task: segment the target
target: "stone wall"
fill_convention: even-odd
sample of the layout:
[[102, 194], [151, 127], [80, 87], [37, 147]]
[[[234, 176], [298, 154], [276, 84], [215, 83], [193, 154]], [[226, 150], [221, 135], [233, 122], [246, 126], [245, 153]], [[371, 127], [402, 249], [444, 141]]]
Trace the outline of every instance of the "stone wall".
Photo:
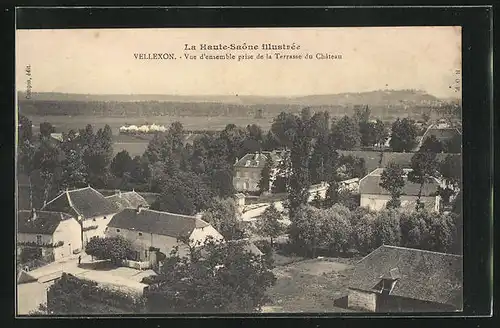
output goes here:
[[376, 307], [377, 295], [374, 293], [367, 292], [351, 289], [349, 289], [348, 300], [348, 308], [355, 309], [367, 312], [376, 312]]

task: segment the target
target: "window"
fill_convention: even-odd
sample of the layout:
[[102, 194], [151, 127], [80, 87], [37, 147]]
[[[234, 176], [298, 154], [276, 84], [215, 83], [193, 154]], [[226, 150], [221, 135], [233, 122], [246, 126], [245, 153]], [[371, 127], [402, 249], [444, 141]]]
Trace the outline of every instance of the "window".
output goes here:
[[96, 220], [96, 218], [93, 218], [94, 223]]
[[41, 244], [42, 242], [42, 236], [41, 235], [37, 235], [36, 237], [37, 241], [37, 244]]
[[116, 229], [116, 232], [120, 232], [120, 229]]
[[139, 232], [139, 236], [142, 236], [142, 232]]
[[106, 216], [104, 216], [103, 219], [106, 220]]

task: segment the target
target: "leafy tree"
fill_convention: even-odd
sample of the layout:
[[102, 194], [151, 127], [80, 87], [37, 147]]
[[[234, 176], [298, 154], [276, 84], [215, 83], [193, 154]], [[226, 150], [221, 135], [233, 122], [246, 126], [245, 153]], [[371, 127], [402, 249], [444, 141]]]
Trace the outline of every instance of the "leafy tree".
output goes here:
[[23, 115], [19, 115], [18, 124], [18, 145], [22, 145], [27, 141], [31, 143], [32, 143], [33, 140], [32, 123], [27, 117]]
[[91, 238], [88, 242], [85, 247], [85, 253], [94, 257], [99, 260], [109, 260], [118, 266], [121, 262], [123, 260], [131, 257], [133, 253], [131, 242], [121, 236], [113, 237], [106, 237], [102, 238], [97, 236]]
[[247, 138], [247, 132], [245, 128], [238, 127], [233, 124], [228, 124], [224, 130], [220, 133], [220, 139], [225, 145], [226, 152], [227, 156], [227, 163], [233, 164], [236, 158], [240, 158], [245, 155], [246, 151], [242, 147], [244, 142]]
[[424, 241], [428, 238], [429, 232], [429, 213], [425, 210], [420, 211], [403, 212], [400, 218], [401, 240], [401, 246], [405, 247], [414, 248], [425, 248]]
[[322, 235], [322, 241], [329, 250], [335, 252], [347, 252], [350, 247], [350, 239], [352, 234], [351, 217], [351, 211], [346, 207], [336, 203], [335, 205], [322, 211], [322, 223], [321, 227]]
[[61, 148], [64, 153], [64, 159], [62, 164], [63, 170], [61, 186], [63, 188], [67, 188], [82, 187], [88, 184], [88, 169], [84, 160], [82, 150], [81, 152], [82, 147], [80, 139], [73, 130], [70, 130], [68, 134], [63, 134], [63, 141], [61, 144]]
[[266, 290], [274, 284], [276, 279], [271, 270], [271, 264], [258, 256], [244, 250], [240, 244], [216, 243], [212, 241], [207, 241], [202, 249], [193, 249], [187, 257], [181, 258], [175, 250], [170, 258], [165, 264], [160, 275], [156, 277], [145, 293], [147, 308], [150, 313], [227, 313], [234, 312], [239, 313], [260, 312], [261, 307], [268, 301]]
[[171, 124], [167, 133], [170, 138], [171, 143], [173, 152], [181, 152], [183, 148], [184, 144], [184, 131], [183, 126], [180, 122], [176, 121]]
[[396, 246], [400, 245], [401, 239], [401, 234], [400, 223], [397, 211], [393, 210], [385, 210], [380, 212], [379, 212], [374, 221], [375, 239], [376, 247], [384, 244], [387, 245], [392, 245]]
[[224, 198], [231, 197], [235, 192], [233, 181], [233, 173], [232, 168], [223, 168], [219, 169], [216, 169], [212, 171], [210, 175], [211, 179], [211, 186], [217, 196]]
[[62, 163], [64, 159], [64, 155], [60, 147], [49, 139], [42, 139], [40, 142], [33, 156], [33, 168], [38, 171], [43, 182], [43, 195], [42, 199], [44, 204], [52, 197], [59, 192], [61, 182], [62, 172], [63, 172]]
[[352, 245], [356, 250], [362, 254], [367, 254], [371, 252], [375, 247], [375, 235], [374, 224], [376, 216], [372, 213], [367, 212], [365, 213], [359, 213], [353, 212], [352, 232], [351, 239]]
[[401, 120], [398, 118], [392, 125], [392, 130], [390, 142], [390, 146], [394, 152], [407, 152], [412, 150], [417, 144], [416, 139], [418, 132], [417, 126], [413, 120], [406, 118]]
[[271, 247], [273, 247], [273, 240], [279, 236], [284, 232], [284, 226], [282, 222], [280, 222], [282, 219], [282, 215], [277, 209], [273, 202], [269, 207], [266, 208], [259, 221], [257, 221], [257, 230], [259, 235], [271, 238], [270, 239]]
[[404, 171], [398, 164], [391, 162], [383, 171], [381, 175], [381, 179], [380, 186], [386, 190], [391, 194], [391, 199], [387, 205], [388, 208], [396, 208], [400, 206], [400, 198], [405, 182], [403, 175], [404, 175]]
[[135, 156], [131, 163], [130, 174], [131, 180], [136, 183], [145, 183], [150, 178], [150, 174], [149, 163], [146, 157], [144, 156]]
[[209, 223], [218, 231], [219, 231], [226, 240], [235, 240], [244, 238], [244, 231], [241, 225], [241, 221], [239, 217], [236, 202], [231, 198], [224, 199], [216, 197], [212, 200], [210, 205], [203, 214], [203, 220]]
[[323, 134], [317, 137], [314, 144], [312, 153], [309, 162], [309, 169], [311, 181], [312, 185], [318, 183], [325, 181], [329, 181], [334, 178], [335, 172], [335, 168], [338, 164], [339, 155], [334, 145], [330, 141], [328, 135]]
[[267, 159], [263, 168], [261, 171], [261, 177], [258, 184], [259, 191], [260, 193], [269, 192], [271, 189], [271, 177], [272, 171], [274, 167], [274, 163], [271, 157], [272, 156], [267, 156]]
[[351, 210], [354, 210], [359, 207], [360, 203], [359, 198], [359, 194], [354, 193], [349, 190], [343, 189], [338, 192], [338, 203], [342, 205]]
[[247, 131], [248, 138], [249, 138], [256, 141], [257, 143], [262, 144], [262, 143], [264, 139], [264, 134], [261, 127], [259, 125], [255, 124], [250, 124], [252, 125], [247, 125], [246, 129]]
[[420, 146], [420, 151], [424, 152], [439, 153], [443, 152], [445, 149], [445, 145], [433, 135], [432, 135], [424, 139], [421, 148]]
[[357, 148], [360, 144], [361, 140], [361, 136], [359, 131], [359, 127], [355, 121], [348, 116], [344, 116], [343, 118], [336, 122], [332, 127], [331, 135], [331, 139], [334, 143], [337, 149], [348, 150]]
[[451, 153], [461, 153], [462, 151], [462, 140], [461, 135], [455, 134], [452, 139], [448, 140], [445, 144], [444, 149], [445, 147], [446, 152]]
[[445, 215], [440, 215], [437, 213], [431, 213], [432, 218], [431, 223], [429, 229], [429, 249], [434, 251], [446, 253], [452, 251], [456, 243], [457, 235], [457, 228], [455, 224], [456, 218], [454, 215], [447, 214]]
[[164, 160], [163, 151], [164, 145], [165, 147], [166, 138], [164, 134], [156, 133], [150, 141], [144, 153], [144, 155], [148, 160], [151, 163], [156, 163], [156, 162]]
[[47, 122], [42, 122], [44, 123], [40, 123], [39, 128], [40, 132], [40, 136], [43, 138], [49, 138], [52, 133], [55, 133], [55, 129], [51, 124]]
[[447, 185], [451, 186], [454, 188], [460, 188], [462, 181], [462, 169], [460, 157], [456, 156], [448, 155], [439, 165], [439, 170], [441, 174]]
[[317, 138], [322, 138], [326, 140], [327, 140], [329, 132], [330, 132], [330, 116], [328, 111], [324, 111], [320, 112], [316, 112], [310, 119], [311, 123], [311, 128], [313, 132], [313, 135]]
[[353, 178], [363, 178], [366, 174], [366, 169], [365, 162], [364, 158], [354, 156], [350, 155], [342, 155], [338, 161], [338, 166], [336, 172], [337, 177], [341, 180], [345, 180]]
[[374, 127], [374, 134], [375, 144], [377, 144], [380, 146], [381, 150], [384, 146], [388, 137], [389, 133], [387, 126], [379, 119], [377, 119], [375, 124]]
[[193, 215], [209, 206], [213, 193], [203, 180], [198, 176], [190, 172], [175, 171], [169, 174], [161, 171], [163, 168], [159, 168], [157, 177], [153, 171], [151, 176], [160, 181], [156, 183], [161, 194], [158, 200], [150, 206], [152, 209], [188, 215]]
[[369, 118], [370, 118], [371, 112], [369, 108], [369, 106], [363, 105], [365, 106], [360, 106], [356, 105], [353, 109], [354, 113], [354, 120], [359, 124], [368, 122]]
[[361, 138], [361, 145], [364, 146], [372, 146], [376, 144], [377, 142], [376, 128], [376, 124], [373, 122], [361, 122], [359, 123], [359, 127]]
[[291, 147], [298, 127], [298, 122], [299, 118], [291, 113], [281, 112], [273, 121], [270, 131], [270, 136], [280, 147], [289, 148]]
[[289, 235], [290, 241], [300, 249], [303, 249], [310, 253], [314, 259], [316, 256], [317, 249], [321, 246], [322, 238], [324, 235], [323, 230], [322, 214], [321, 210], [309, 205], [299, 208], [294, 216], [291, 224], [289, 227]]
[[116, 154], [111, 163], [110, 167], [113, 174], [118, 177], [123, 177], [123, 176], [126, 172], [130, 172], [132, 167], [132, 159], [129, 154], [126, 150], [122, 150], [122, 151]]
[[324, 206], [327, 208], [332, 206], [340, 201], [340, 198], [339, 185], [337, 181], [333, 180], [334, 181], [330, 181], [329, 186], [327, 190], [324, 202]]
[[437, 170], [438, 164], [436, 160], [436, 154], [429, 152], [416, 152], [412, 157], [411, 162], [411, 166], [412, 170], [408, 174], [408, 180], [412, 182], [420, 185], [417, 202], [417, 208], [421, 207], [420, 201], [424, 184], [430, 182], [436, 174]]
[[47, 294], [47, 306], [40, 307], [41, 312], [45, 314], [56, 315], [98, 315], [103, 313], [120, 314], [137, 314], [145, 312], [145, 304], [142, 296], [107, 288], [92, 281], [80, 279], [68, 273], [62, 273], [61, 278], [56, 280], [48, 289]]
[[291, 170], [292, 174], [289, 180], [289, 189], [288, 202], [290, 213], [294, 213], [297, 208], [304, 204], [307, 204], [309, 196], [309, 192], [308, 191], [311, 184], [309, 173], [309, 159], [312, 149], [312, 144], [313, 132], [311, 128], [311, 122], [308, 120], [296, 119], [297, 127], [290, 152], [290, 156]]

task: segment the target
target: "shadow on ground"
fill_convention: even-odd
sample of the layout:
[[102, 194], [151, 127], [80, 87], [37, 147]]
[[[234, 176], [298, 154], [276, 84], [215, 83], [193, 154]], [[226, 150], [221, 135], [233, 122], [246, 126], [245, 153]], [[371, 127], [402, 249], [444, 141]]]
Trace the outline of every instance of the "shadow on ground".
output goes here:
[[82, 269], [100, 271], [109, 271], [117, 268], [117, 266], [111, 262], [107, 261], [95, 261], [97, 262], [93, 262], [81, 263], [77, 266]]

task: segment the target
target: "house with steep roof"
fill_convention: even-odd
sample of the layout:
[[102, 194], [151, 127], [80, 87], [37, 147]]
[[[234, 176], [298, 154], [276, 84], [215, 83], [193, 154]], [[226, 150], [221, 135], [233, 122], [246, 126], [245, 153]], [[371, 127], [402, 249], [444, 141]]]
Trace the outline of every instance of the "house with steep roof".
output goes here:
[[168, 256], [175, 246], [179, 246], [179, 255], [187, 255], [188, 247], [179, 240], [187, 238], [192, 241], [191, 246], [195, 246], [197, 242], [203, 243], [208, 237], [212, 237], [216, 240], [223, 240], [222, 235], [213, 227], [208, 223], [197, 217], [158, 211], [140, 207], [136, 209], [125, 209], [113, 217], [109, 223], [105, 233], [106, 236], [112, 237], [121, 236], [130, 241], [135, 251], [135, 261], [155, 261], [155, 256], [156, 252], [160, 252]]
[[[359, 181], [360, 205], [373, 211], [378, 211], [386, 208], [386, 204], [391, 198], [391, 193], [380, 186], [381, 178], [384, 168], [377, 168], [364, 177]], [[434, 211], [439, 212], [440, 208], [440, 197], [437, 193], [440, 182], [434, 177], [431, 182], [427, 182], [423, 185], [420, 200], [429, 211]], [[403, 169], [405, 184], [400, 197], [401, 203], [401, 207], [406, 207], [410, 209], [416, 206], [420, 189], [420, 184], [415, 183], [408, 181], [408, 174], [412, 169]]]
[[17, 212], [17, 252], [19, 257], [25, 250], [34, 253], [38, 253], [38, 257], [50, 260], [58, 260], [62, 258], [67, 257], [82, 249], [81, 232], [81, 226], [74, 217], [66, 213], [46, 211], [31, 211], [23, 210]]
[[421, 138], [417, 149], [420, 149], [426, 139], [433, 136], [444, 145], [448, 144], [454, 140], [461, 140], [462, 134], [457, 128], [451, 127], [449, 125], [440, 123], [441, 124], [434, 124], [429, 126]]
[[[276, 151], [270, 152], [263, 151], [261, 152], [247, 154], [237, 161], [234, 165], [234, 170], [233, 185], [236, 191], [242, 192], [255, 191], [259, 190], [258, 184], [261, 178], [263, 169], [268, 161], [272, 160], [274, 168], [272, 171], [272, 175], [276, 174], [275, 167], [281, 159], [280, 153]], [[271, 181], [275, 179], [271, 176]]]
[[348, 308], [371, 312], [440, 312], [461, 311], [463, 306], [463, 256], [394, 246], [382, 245], [356, 264], [349, 283]]
[[145, 207], [149, 207], [148, 203], [141, 195], [134, 191], [123, 192], [119, 190], [117, 190], [114, 195], [108, 196], [105, 198], [112, 202], [122, 210], [126, 208], [131, 208], [135, 209], [141, 206]]
[[82, 238], [83, 247], [93, 236], [104, 236], [104, 230], [113, 216], [121, 210], [121, 208], [101, 194], [101, 193], [89, 186], [88, 187], [74, 190], [66, 190], [45, 205], [41, 210], [48, 211], [56, 211], [66, 213], [75, 217], [82, 225]]

